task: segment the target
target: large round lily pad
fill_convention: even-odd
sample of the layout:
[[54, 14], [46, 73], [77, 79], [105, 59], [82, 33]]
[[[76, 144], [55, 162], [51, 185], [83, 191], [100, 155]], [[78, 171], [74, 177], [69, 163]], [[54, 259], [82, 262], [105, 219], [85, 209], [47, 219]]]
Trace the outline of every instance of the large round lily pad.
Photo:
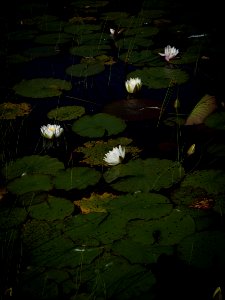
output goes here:
[[52, 175], [56, 175], [59, 171], [64, 169], [64, 164], [55, 158], [45, 155], [46, 156], [33, 155], [31, 156], [26, 156], [13, 161], [3, 167], [2, 172], [4, 176], [7, 180], [11, 180], [18, 177], [24, 177], [25, 175], [40, 174]]
[[99, 113], [92, 116], [84, 116], [82, 117], [78, 120], [73, 123], [72, 128], [73, 131], [82, 136], [93, 137], [91, 138], [99, 137], [115, 135], [119, 133], [123, 132], [126, 127], [126, 125], [125, 121], [117, 117], [110, 115], [106, 113]]
[[55, 178], [54, 182], [57, 189], [71, 190], [72, 189], [84, 189], [91, 185], [95, 185], [99, 181], [101, 177], [101, 173], [94, 169], [86, 167], [73, 167], [75, 168], [68, 169], [65, 171], [60, 172], [60, 174]]
[[67, 217], [73, 213], [74, 209], [74, 204], [70, 201], [66, 199], [52, 196], [49, 196], [46, 201], [39, 204], [33, 205], [30, 206], [29, 211], [31, 217], [36, 219], [43, 220], [50, 220], [63, 219]]
[[166, 67], [154, 67], [148, 68], [146, 67], [141, 70], [137, 70], [130, 72], [127, 76], [127, 78], [134, 78], [138, 77], [142, 79], [143, 85], [146, 85], [147, 87], [156, 89], [167, 88], [172, 84], [174, 83], [178, 84], [182, 84], [188, 81], [189, 77], [188, 73], [183, 70], [177, 69], [173, 69]]
[[163, 188], [168, 188], [182, 179], [184, 175], [184, 171], [183, 167], [176, 162], [166, 159], [150, 158], [145, 160], [139, 159], [129, 161], [127, 164], [121, 164], [107, 170], [104, 174], [104, 178], [114, 189], [125, 192], [140, 192], [158, 191]]
[[64, 80], [52, 78], [36, 78], [34, 79], [26, 80], [22, 80], [20, 83], [16, 84], [13, 88], [16, 94], [26, 97], [37, 98], [43, 98], [59, 96], [63, 93], [63, 89], [67, 91], [72, 89], [72, 85], [71, 82]]

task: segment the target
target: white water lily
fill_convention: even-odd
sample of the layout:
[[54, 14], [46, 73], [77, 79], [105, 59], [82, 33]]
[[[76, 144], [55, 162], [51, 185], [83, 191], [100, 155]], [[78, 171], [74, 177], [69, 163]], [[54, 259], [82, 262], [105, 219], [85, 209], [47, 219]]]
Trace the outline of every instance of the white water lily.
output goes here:
[[62, 134], [63, 130], [63, 128], [59, 125], [54, 125], [48, 124], [47, 126], [43, 125], [42, 127], [41, 125], [40, 131], [41, 129], [41, 133], [45, 138], [49, 139], [53, 139], [55, 137], [57, 138], [58, 137]]
[[141, 88], [142, 87], [142, 83], [141, 79], [137, 77], [138, 78], [131, 78], [125, 81], [125, 86], [128, 93], [134, 93], [138, 92]]
[[125, 156], [125, 147], [123, 147], [120, 145], [117, 147], [115, 147], [110, 151], [106, 154], [105, 155], [103, 159], [108, 165], [112, 165], [113, 166], [121, 163], [123, 160]]
[[175, 57], [179, 52], [179, 50], [174, 47], [172, 47], [169, 45], [165, 47], [164, 52], [165, 53], [157, 53], [160, 55], [165, 57], [165, 60], [169, 62], [169, 60]]

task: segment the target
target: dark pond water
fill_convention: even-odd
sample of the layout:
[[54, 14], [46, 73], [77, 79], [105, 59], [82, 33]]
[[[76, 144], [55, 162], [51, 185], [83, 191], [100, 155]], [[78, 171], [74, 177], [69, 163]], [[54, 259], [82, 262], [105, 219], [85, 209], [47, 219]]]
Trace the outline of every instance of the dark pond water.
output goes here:
[[[225, 234], [224, 230], [225, 192], [225, 141], [224, 137], [225, 119], [223, 88], [224, 54], [221, 9], [215, 1], [212, 6], [204, 3], [168, 1], [140, 1], [134, 5], [127, 1], [68, 1], [57, 2], [7, 2], [1, 12], [0, 79], [0, 144], [1, 178], [0, 189], [0, 238], [1, 254], [0, 277], [0, 299], [77, 300], [86, 299], [110, 300], [139, 299], [223, 299], [225, 285]], [[109, 166], [103, 161], [104, 155], [119, 144], [126, 148], [125, 160], [114, 166]], [[63, 128], [63, 133], [57, 138], [50, 140], [41, 136], [40, 127], [48, 124], [57, 124]], [[124, 84], [127, 79], [136, 76], [142, 78], [143, 84], [138, 94], [129, 96]], [[168, 44], [179, 49], [179, 54], [168, 63], [159, 54]], [[110, 36], [110, 29], [115, 29], [117, 34]], [[174, 105], [178, 101], [177, 110]]]

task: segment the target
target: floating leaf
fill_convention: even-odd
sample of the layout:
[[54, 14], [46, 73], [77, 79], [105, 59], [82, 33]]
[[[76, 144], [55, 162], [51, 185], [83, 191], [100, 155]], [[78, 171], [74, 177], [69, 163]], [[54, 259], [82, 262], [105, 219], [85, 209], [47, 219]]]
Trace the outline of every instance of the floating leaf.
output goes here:
[[50, 156], [44, 155], [46, 156], [33, 155], [31, 156], [26, 156], [22, 158], [20, 158], [16, 159], [18, 160], [12, 161], [4, 167], [2, 171], [7, 180], [11, 180], [17, 177], [19, 177], [27, 175], [37, 174], [56, 175], [59, 171], [64, 169], [64, 164], [55, 158], [51, 158]]
[[126, 154], [129, 154], [133, 158], [138, 156], [138, 154], [142, 151], [138, 148], [133, 146], [129, 146], [129, 145], [132, 141], [133, 140], [125, 137], [120, 137], [122, 138], [112, 139], [108, 140], [107, 142], [99, 140], [100, 141], [93, 141], [87, 142], [81, 147], [75, 148], [74, 152], [84, 153], [84, 159], [80, 162], [84, 163], [89, 164], [92, 166], [102, 166], [104, 163], [103, 159], [106, 153], [110, 151], [114, 147], [119, 146], [117, 145], [125, 146], [126, 150]]
[[23, 80], [12, 88], [15, 92], [15, 93], [25, 97], [38, 98], [42, 98], [59, 96], [62, 94], [63, 90], [67, 91], [72, 89], [72, 85], [71, 82], [59, 79], [51, 78], [35, 78], [37, 79]]
[[73, 55], [85, 57], [94, 57], [98, 55], [102, 55], [107, 53], [106, 52], [111, 48], [107, 45], [99, 45], [95, 44], [97, 45], [80, 45], [76, 47], [70, 48], [70, 53]]
[[100, 63], [88, 64], [81, 63], [81, 64], [72, 65], [66, 69], [66, 73], [71, 76], [78, 77], [84, 77], [93, 76], [102, 72], [106, 69], [105, 68], [104, 64]]
[[29, 211], [31, 217], [36, 219], [43, 220], [53, 220], [62, 219], [62, 220], [72, 214], [74, 210], [74, 206], [72, 202], [66, 199], [52, 196], [49, 195], [45, 202], [39, 203], [41, 204], [32, 205], [30, 206]]
[[60, 52], [56, 50], [58, 49], [55, 45], [53, 46], [44, 46], [29, 48], [24, 51], [23, 54], [30, 59], [33, 59], [43, 57], [47, 57], [56, 55], [60, 53]]
[[178, 257], [182, 260], [186, 262], [196, 268], [206, 270], [214, 269], [223, 271], [225, 267], [225, 259], [224, 255], [225, 251], [225, 236], [224, 232], [219, 231], [215, 230], [211, 230], [209, 231], [204, 231], [197, 233], [185, 238], [179, 243], [178, 248]]
[[160, 219], [152, 221], [146, 222], [138, 220], [130, 222], [127, 227], [128, 231], [128, 237], [132, 238], [133, 241], [139, 242], [146, 245], [152, 245], [156, 243], [161, 246], [165, 246], [174, 245], [178, 244], [182, 239], [194, 233], [195, 231], [195, 223], [192, 217], [174, 209], [171, 214]]
[[[121, 164], [112, 168], [108, 169], [104, 174], [104, 178], [114, 189], [125, 192], [135, 192], [140, 191], [145, 192], [154, 191], [158, 191], [163, 188], [169, 188], [174, 184], [181, 180], [184, 175], [184, 171], [183, 167], [176, 162], [170, 160], [164, 159], [151, 158], [146, 160], [138, 159], [130, 161], [126, 164]], [[117, 181], [114, 183], [112, 182]]]
[[8, 191], [15, 194], [20, 195], [30, 192], [41, 191], [49, 191], [53, 188], [53, 184], [51, 182], [50, 176], [46, 175], [38, 174], [34, 174], [36, 175], [28, 175], [30, 176], [25, 175], [10, 182], [7, 186]]
[[67, 43], [72, 40], [72, 35], [68, 34], [64, 32], [59, 32], [61, 33], [56, 32], [58, 33], [52, 33], [40, 35], [36, 36], [35, 40], [33, 41], [40, 44], [53, 45], [63, 44]]
[[124, 53], [121, 54], [119, 58], [124, 61], [133, 65], [138, 66], [144, 66], [148, 65], [153, 66], [163, 66], [164, 64], [160, 58], [158, 54], [157, 56], [153, 51], [149, 50], [144, 50], [140, 51], [128, 51]]
[[26, 219], [28, 215], [28, 212], [23, 208], [14, 207], [12, 208], [5, 208], [1, 207], [0, 214], [0, 227], [1, 231], [4, 229], [14, 228], [14, 227], [18, 226], [24, 222], [25, 222]]
[[117, 117], [104, 113], [99, 113], [92, 116], [84, 116], [82, 117], [78, 120], [73, 123], [72, 128], [73, 131], [82, 136], [90, 137], [95, 138], [99, 137], [115, 135], [125, 130], [126, 126], [126, 125], [125, 121]]
[[19, 104], [9, 102], [5, 102], [5, 103], [0, 104], [0, 119], [16, 119], [16, 117], [18, 117], [28, 115], [31, 111], [31, 105], [27, 103], [17, 103]]
[[109, 201], [113, 201], [116, 197], [115, 195], [107, 193], [104, 193], [101, 195], [94, 193], [92, 193], [90, 198], [83, 198], [80, 200], [75, 200], [74, 203], [76, 205], [81, 209], [82, 214], [86, 214], [94, 212], [107, 212], [105, 207]]
[[49, 119], [51, 119], [59, 121], [71, 120], [76, 119], [80, 117], [84, 114], [85, 114], [85, 108], [82, 106], [77, 106], [73, 105], [75, 106], [69, 106], [57, 107], [57, 108], [50, 111], [47, 115]]
[[225, 130], [225, 112], [222, 111], [222, 112], [219, 111], [212, 114], [208, 117], [205, 119], [204, 124], [210, 128], [212, 128], [220, 130]]
[[195, 125], [202, 124], [207, 117], [217, 109], [217, 105], [215, 96], [212, 96], [207, 94], [205, 95], [204, 95], [196, 105], [189, 115], [185, 123], [185, 125]]
[[94, 169], [86, 167], [73, 167], [75, 168], [68, 169], [64, 171], [60, 172], [60, 174], [55, 178], [54, 182], [57, 189], [63, 189], [67, 191], [73, 189], [84, 189], [91, 185], [93, 185], [97, 184], [101, 177], [101, 173]]
[[141, 78], [143, 85], [146, 85], [147, 87], [156, 89], [167, 88], [171, 85], [171, 81], [179, 85], [184, 83], [188, 81], [189, 77], [188, 73], [182, 70], [178, 69], [172, 69], [165, 67], [152, 67], [150, 68], [144, 68], [141, 70], [137, 70], [130, 72], [127, 76], [127, 78], [134, 78], [138, 77]]

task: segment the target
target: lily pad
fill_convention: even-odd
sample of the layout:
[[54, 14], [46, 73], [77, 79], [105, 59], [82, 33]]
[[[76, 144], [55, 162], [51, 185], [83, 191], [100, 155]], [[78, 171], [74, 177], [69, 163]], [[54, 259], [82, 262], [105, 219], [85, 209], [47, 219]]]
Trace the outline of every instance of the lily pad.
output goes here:
[[66, 73], [71, 76], [78, 77], [84, 77], [93, 76], [102, 72], [105, 70], [105, 65], [100, 62], [97, 63], [89, 64], [82, 63], [74, 65], [72, 65], [66, 69]]
[[84, 57], [94, 57], [98, 55], [102, 55], [107, 53], [107, 51], [111, 48], [107, 45], [99, 45], [95, 44], [93, 45], [80, 45], [76, 47], [70, 48], [70, 53], [73, 55]]
[[91, 185], [93, 185], [97, 184], [101, 177], [101, 173], [94, 169], [86, 167], [73, 167], [75, 168], [68, 169], [64, 171], [60, 172], [60, 173], [54, 180], [55, 187], [58, 189], [62, 189], [68, 191], [72, 189], [84, 189]]
[[224, 232], [219, 231], [215, 230], [211, 230], [209, 231], [204, 231], [197, 233], [185, 238], [179, 243], [178, 248], [178, 256], [180, 259], [193, 266], [205, 270], [214, 269], [223, 271], [225, 267], [225, 260], [224, 256], [225, 250], [225, 236]]
[[64, 90], [68, 91], [72, 89], [72, 85], [71, 82], [64, 80], [52, 78], [34, 78], [36, 79], [24, 80], [14, 86], [13, 89], [15, 92], [17, 94], [25, 97], [38, 98], [54, 97], [59, 96], [63, 93], [63, 89]]
[[78, 120], [74, 122], [72, 126], [72, 130], [76, 133], [82, 136], [90, 137], [95, 138], [99, 137], [115, 135], [124, 131], [126, 127], [126, 125], [125, 121], [117, 117], [104, 113], [99, 113], [92, 116], [84, 116], [82, 117]]
[[85, 108], [82, 106], [77, 106], [73, 105], [75, 106], [67, 106], [57, 107], [57, 108], [50, 111], [47, 115], [49, 119], [51, 119], [59, 121], [63, 121], [76, 119], [80, 117], [84, 114], [85, 114]]
[[21, 195], [29, 192], [42, 191], [49, 191], [53, 188], [53, 184], [51, 182], [50, 176], [41, 174], [36, 174], [32, 175], [26, 175], [16, 179], [9, 183], [7, 186], [8, 191], [17, 195]]
[[8, 209], [10, 208], [2, 208], [1, 206], [0, 215], [0, 225], [1, 231], [5, 229], [13, 228], [20, 225], [21, 224], [25, 221], [28, 215], [28, 212], [23, 208], [15, 207]]
[[56, 33], [52, 33], [40, 35], [36, 36], [34, 42], [41, 44], [50, 45], [58, 45], [67, 43], [71, 41], [72, 41], [73, 37], [70, 34], [62, 32], [58, 33], [58, 32]]
[[74, 209], [74, 204], [70, 201], [66, 199], [52, 196], [50, 196], [45, 200], [48, 200], [39, 204], [33, 205], [30, 206], [29, 211], [30, 216], [33, 218], [41, 220], [54, 220], [61, 219], [61, 220], [67, 217], [73, 213]]
[[138, 220], [129, 222], [127, 226], [128, 233], [128, 237], [132, 238], [133, 241], [139, 242], [146, 245], [153, 245], [156, 243], [161, 246], [170, 246], [178, 244], [182, 239], [194, 233], [195, 231], [195, 223], [192, 217], [181, 212], [182, 211], [173, 210], [171, 214], [160, 219], [146, 222]]
[[9, 164], [5, 165], [3, 169], [2, 168], [2, 172], [4, 176], [7, 180], [11, 180], [16, 178], [18, 177], [22, 177], [26, 175], [29, 177], [29, 175], [36, 174], [56, 175], [59, 171], [64, 169], [64, 164], [55, 158], [45, 155], [46, 156], [33, 155], [31, 156], [26, 156], [10, 162]]
[[31, 60], [32, 59], [44, 57], [54, 56], [60, 53], [60, 52], [56, 50], [58, 49], [55, 45], [53, 46], [42, 46], [30, 48], [27, 49], [22, 53]]
[[164, 88], [168, 88], [172, 84], [170, 83], [175, 83], [179, 85], [184, 83], [188, 81], [189, 77], [188, 73], [182, 70], [178, 69], [172, 69], [165, 67], [153, 67], [149, 68], [144, 68], [141, 70], [137, 70], [130, 72], [127, 76], [127, 78], [134, 78], [138, 77], [141, 78], [143, 85], [145, 85], [149, 88], [160, 89]]
[[158, 54], [157, 56], [153, 51], [149, 50], [135, 51], [128, 51], [124, 53], [121, 53], [119, 57], [121, 60], [136, 66], [147, 66], [145, 65], [154, 66], [164, 66], [164, 61], [163, 63]]
[[75, 149], [74, 152], [83, 153], [85, 158], [80, 161], [80, 162], [84, 163], [89, 164], [92, 166], [102, 166], [104, 162], [103, 159], [106, 153], [110, 151], [114, 147], [119, 146], [117, 145], [125, 146], [126, 150], [126, 154], [130, 153], [128, 154], [132, 158], [136, 158], [141, 151], [140, 149], [134, 146], [128, 145], [132, 143], [132, 139], [131, 139], [124, 137], [120, 137], [116, 139], [111, 139], [106, 142], [101, 140], [95, 141], [91, 141], [87, 142], [82, 146]]
[[184, 171], [183, 167], [176, 162], [166, 159], [150, 158], [145, 160], [139, 159], [134, 160], [130, 161], [126, 164], [121, 164], [107, 170], [103, 175], [106, 182], [110, 183], [113, 188], [120, 191], [127, 192], [140, 192], [158, 191], [163, 188], [168, 188], [178, 182], [182, 179], [184, 175]]
[[7, 120], [11, 119], [15, 119], [18, 117], [25, 116], [29, 114], [31, 112], [32, 108], [30, 104], [26, 103], [16, 103], [6, 102], [1, 104], [0, 105], [0, 119], [7, 119]]
[[212, 128], [219, 130], [225, 130], [225, 112], [222, 112], [218, 111], [209, 116], [205, 119], [204, 123], [207, 127]]

